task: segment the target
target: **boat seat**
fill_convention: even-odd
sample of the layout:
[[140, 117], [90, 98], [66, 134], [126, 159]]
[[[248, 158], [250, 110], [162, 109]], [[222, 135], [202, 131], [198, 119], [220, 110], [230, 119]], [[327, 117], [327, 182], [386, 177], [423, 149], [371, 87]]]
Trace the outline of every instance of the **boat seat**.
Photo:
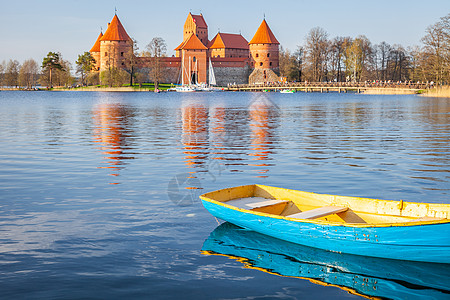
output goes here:
[[348, 210], [348, 208], [347, 207], [335, 206], [326, 206], [322, 207], [290, 215], [286, 216], [290, 218], [307, 219], [313, 219], [322, 217], [333, 214], [344, 212]]
[[249, 197], [245, 198], [241, 198], [227, 201], [224, 203], [241, 209], [254, 209], [277, 204], [285, 202], [287, 202], [286, 200], [266, 199], [268, 198], [258, 197]]

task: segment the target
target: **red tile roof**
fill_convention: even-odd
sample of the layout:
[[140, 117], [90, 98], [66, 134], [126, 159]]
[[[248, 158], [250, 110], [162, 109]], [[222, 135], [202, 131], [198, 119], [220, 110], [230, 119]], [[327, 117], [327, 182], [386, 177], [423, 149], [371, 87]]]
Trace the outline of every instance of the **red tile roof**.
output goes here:
[[249, 49], [248, 42], [243, 36], [239, 34], [219, 33], [214, 37], [214, 39], [208, 44], [208, 48], [213, 49], [227, 48], [236, 49]]
[[279, 44], [279, 43], [270, 29], [267, 23], [264, 19], [259, 27], [257, 31], [252, 39], [249, 44]]
[[120, 21], [116, 14], [112, 20], [107, 29], [105, 33], [101, 39], [101, 41], [127, 41], [131, 40]]
[[103, 33], [101, 32], [98, 37], [95, 43], [89, 52], [100, 52], [100, 41], [103, 35]]
[[203, 28], [207, 28], [207, 25], [202, 15], [194, 15], [190, 13], [191, 17], [193, 18], [193, 22], [198, 26], [196, 27]]
[[188, 38], [176, 48], [174, 49], [177, 50], [206, 50], [208, 49], [200, 40], [196, 35], [192, 33], [189, 38]]

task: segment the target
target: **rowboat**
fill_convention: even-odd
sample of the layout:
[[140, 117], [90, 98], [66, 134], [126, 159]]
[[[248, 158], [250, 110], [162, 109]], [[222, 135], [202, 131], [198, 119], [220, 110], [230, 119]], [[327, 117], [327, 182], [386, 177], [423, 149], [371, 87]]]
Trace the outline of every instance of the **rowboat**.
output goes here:
[[354, 294], [373, 299], [448, 299], [450, 292], [450, 264], [443, 264], [386, 259], [332, 252], [296, 244], [284, 241], [246, 229], [238, 227], [226, 221], [213, 230], [203, 244], [201, 251], [202, 255], [224, 256], [244, 264], [244, 267], [280, 276], [307, 280], [320, 285], [335, 286]]
[[295, 89], [282, 89], [281, 88], [280, 93], [295, 93], [296, 92]]
[[404, 260], [444, 263], [450, 263], [450, 204], [419, 203], [330, 195], [314, 193], [260, 185], [247, 185], [218, 190], [200, 195], [203, 205], [213, 216], [245, 228], [283, 240], [307, 246], [336, 252], [375, 257]]

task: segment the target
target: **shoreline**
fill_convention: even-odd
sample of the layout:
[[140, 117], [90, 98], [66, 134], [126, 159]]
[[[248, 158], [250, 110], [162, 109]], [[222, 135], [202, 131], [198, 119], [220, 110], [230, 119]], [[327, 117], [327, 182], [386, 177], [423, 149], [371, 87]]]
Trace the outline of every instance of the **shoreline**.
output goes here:
[[[84, 92], [154, 92], [153, 88], [145, 87], [140, 88], [138, 87], [82, 87], [78, 88], [54, 88], [49, 90], [45, 88], [40, 88], [29, 90], [25, 89], [11, 88], [0, 88], [0, 91], [22, 91], [26, 92], [33, 91], [39, 92], [37, 91], [69, 92], [75, 92], [79, 91]], [[371, 95], [414, 95], [414, 94], [427, 97], [450, 98], [450, 87], [444, 87], [431, 90], [411, 90], [407, 89], [385, 88], [370, 90], [361, 91], [360, 94]], [[223, 87], [224, 91], [233, 91], [225, 87]], [[297, 91], [297, 93], [306, 93], [303, 91]], [[312, 93], [322, 93], [319, 91], [315, 91]], [[161, 90], [161, 92], [168, 92], [165, 90]], [[352, 93], [358, 93], [356, 92], [349, 92]]]

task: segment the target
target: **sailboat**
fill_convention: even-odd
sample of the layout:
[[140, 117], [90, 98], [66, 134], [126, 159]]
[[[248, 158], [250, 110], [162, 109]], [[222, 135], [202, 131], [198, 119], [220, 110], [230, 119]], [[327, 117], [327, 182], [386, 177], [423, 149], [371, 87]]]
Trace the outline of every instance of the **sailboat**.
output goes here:
[[211, 58], [209, 58], [209, 66], [208, 70], [209, 78], [208, 85], [204, 84], [199, 86], [202, 91], [216, 91], [218, 90], [213, 87], [214, 86], [216, 85], [216, 81], [214, 71], [211, 60]]
[[191, 59], [189, 56], [189, 70], [187, 74], [186, 73], [189, 83], [187, 86], [184, 82], [184, 75], [186, 71], [184, 65], [184, 53], [183, 51], [182, 64], [182, 71], [181, 75], [182, 85], [178, 87], [175, 88], [175, 91], [178, 92], [195, 92], [196, 90], [191, 84], [191, 79], [190, 74], [191, 76], [191, 69], [190, 71], [191, 65]]

